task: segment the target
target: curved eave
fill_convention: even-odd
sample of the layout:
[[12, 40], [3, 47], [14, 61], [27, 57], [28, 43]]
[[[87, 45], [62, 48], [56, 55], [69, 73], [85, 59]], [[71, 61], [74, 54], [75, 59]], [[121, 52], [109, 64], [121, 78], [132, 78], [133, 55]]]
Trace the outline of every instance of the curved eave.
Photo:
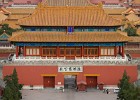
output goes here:
[[16, 34], [9, 38], [9, 41], [16, 42], [126, 42], [130, 40], [127, 36], [121, 35], [120, 33], [114, 32], [75, 32], [72, 34], [68, 34], [65, 32], [21, 32], [17, 34]]

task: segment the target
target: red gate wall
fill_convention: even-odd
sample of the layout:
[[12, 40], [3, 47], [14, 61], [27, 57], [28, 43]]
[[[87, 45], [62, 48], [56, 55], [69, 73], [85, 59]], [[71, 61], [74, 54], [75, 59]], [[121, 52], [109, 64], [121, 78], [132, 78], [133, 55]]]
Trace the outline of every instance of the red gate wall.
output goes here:
[[[77, 73], [77, 82], [80, 81], [85, 81], [86, 83], [86, 78], [85, 74], [99, 74], [99, 76], [97, 76], [97, 83], [103, 83], [107, 85], [117, 85], [123, 74], [123, 73], [125, 69], [130, 77], [130, 81], [133, 82], [137, 80], [138, 73], [137, 71], [137, 67], [136, 65], [134, 66], [84, 66], [84, 68], [82, 73]], [[18, 74], [19, 80], [20, 83], [26, 85], [43, 85], [43, 78], [42, 74], [56, 74], [55, 79], [55, 85], [57, 85], [59, 81], [60, 83], [61, 81], [61, 85], [65, 84], [64, 83], [64, 74], [59, 72], [58, 74], [58, 71], [57, 66], [24, 66], [20, 65], [18, 66], [4, 66], [3, 69], [3, 76], [5, 76], [11, 74], [14, 68], [16, 68]]]

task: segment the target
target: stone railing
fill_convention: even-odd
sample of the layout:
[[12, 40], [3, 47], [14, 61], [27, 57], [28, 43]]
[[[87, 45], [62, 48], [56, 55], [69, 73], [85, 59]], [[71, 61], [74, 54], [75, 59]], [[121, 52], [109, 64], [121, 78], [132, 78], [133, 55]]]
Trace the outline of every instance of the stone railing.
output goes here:
[[127, 65], [138, 64], [138, 60], [133, 60], [129, 61], [127, 57], [127, 56], [123, 57], [89, 57], [91, 58], [87, 57], [74, 57], [76, 58], [72, 60], [68, 60], [64, 58], [66, 57], [52, 57], [54, 58], [50, 57], [12, 57], [14, 58], [10, 61], [1, 62], [4, 64], [9, 65], [13, 64], [11, 65], [35, 65], [33, 66], [39, 65], [44, 66], [48, 65], [53, 66], [53, 65], [60, 66], [77, 66], [81, 65], [79, 66], [90, 65]]
[[84, 61], [80, 60], [82, 61], [70, 60], [66, 60], [62, 61], [64, 60], [60, 61], [50, 60], [45, 61], [39, 60], [41, 61], [16, 61], [12, 62], [14, 61], [3, 62], [2, 64], [11, 65], [32, 65], [36, 66], [39, 65], [44, 66], [48, 65], [53, 66], [53, 65], [60, 66], [77, 66], [92, 65], [135, 65], [139, 63], [137, 60], [127, 61], [97, 61], [91, 60], [93, 61], [89, 60]]
[[[102, 57], [75, 57], [75, 59], [70, 60], [73, 61], [73, 60], [76, 61], [128, 61], [128, 60], [127, 56], [123, 57], [115, 57], [106, 56]], [[13, 60], [14, 61], [64, 61], [64, 60], [68, 61], [70, 59], [66, 59], [65, 57], [29, 57], [31, 56], [27, 57], [15, 57], [14, 55]]]
[[11, 46], [0, 46], [0, 49], [13, 49], [15, 47]]

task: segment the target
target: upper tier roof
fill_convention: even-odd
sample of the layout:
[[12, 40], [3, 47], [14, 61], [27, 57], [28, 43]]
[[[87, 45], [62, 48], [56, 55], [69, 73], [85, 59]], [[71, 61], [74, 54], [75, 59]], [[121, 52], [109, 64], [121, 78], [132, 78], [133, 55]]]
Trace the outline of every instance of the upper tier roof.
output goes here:
[[39, 5], [38, 7], [32, 15], [26, 18], [19, 20], [19, 24], [25, 26], [120, 26], [122, 24], [121, 21], [121, 20], [114, 19], [113, 17], [107, 15], [104, 11], [102, 7], [98, 6], [84, 6], [78, 7], [80, 6], [75, 7], [67, 6], [47, 6]]
[[11, 38], [9, 38], [9, 41], [18, 42], [124, 42], [129, 41], [129, 40], [128, 36], [125, 36], [119, 33], [115, 32], [75, 32], [72, 34], [68, 34], [65, 32], [16, 32], [16, 34], [15, 32]]
[[12, 1], [16, 4], [30, 4], [28, 3], [35, 4], [39, 4], [37, 3], [43, 1], [41, 0], [14, 0]]
[[106, 4], [119, 4], [120, 2], [120, 0], [89, 0], [93, 3], [96, 4], [100, 2], [102, 2]]
[[44, 3], [48, 6], [86, 6], [91, 4], [90, 1], [91, 0], [45, 0], [45, 2]]
[[133, 0], [132, 3], [135, 4], [140, 4], [140, 0]]

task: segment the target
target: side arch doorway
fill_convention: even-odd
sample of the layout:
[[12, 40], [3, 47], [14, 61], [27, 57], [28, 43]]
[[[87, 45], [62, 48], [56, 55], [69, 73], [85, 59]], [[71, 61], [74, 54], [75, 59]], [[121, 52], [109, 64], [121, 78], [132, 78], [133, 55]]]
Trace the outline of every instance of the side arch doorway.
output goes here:
[[43, 78], [43, 82], [44, 88], [50, 87], [53, 88], [55, 87], [55, 76], [44, 76]]
[[97, 88], [97, 76], [86, 76], [87, 88]]

